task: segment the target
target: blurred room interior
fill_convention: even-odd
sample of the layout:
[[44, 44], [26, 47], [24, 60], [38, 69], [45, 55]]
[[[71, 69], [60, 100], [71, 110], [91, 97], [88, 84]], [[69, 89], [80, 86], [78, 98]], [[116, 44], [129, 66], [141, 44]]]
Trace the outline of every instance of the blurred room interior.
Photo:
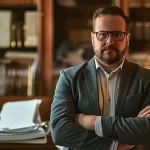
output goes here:
[[130, 61], [133, 61], [146, 68], [150, 68], [150, 0], [0, 0], [0, 67], [1, 71], [0, 76], [0, 96], [3, 98], [8, 96], [17, 97], [22, 96], [26, 97], [35, 96], [33, 97], [41, 96], [48, 97], [52, 100], [55, 88], [59, 75], [60, 71], [68, 67], [79, 65], [91, 59], [94, 55], [91, 43], [92, 19], [93, 11], [98, 8], [107, 5], [116, 5], [122, 8], [131, 20], [130, 32], [131, 36], [130, 44], [128, 50], [127, 56]]
[[150, 58], [149, 54], [150, 52], [150, 18], [149, 14], [150, 10], [150, 4], [149, 0], [106, 0], [102, 1], [96, 0], [33, 0], [0, 0], [0, 31], [1, 35], [0, 44], [0, 66], [1, 70], [0, 93], [1, 96], [9, 96], [13, 95], [20, 96], [26, 95], [31, 96], [48, 96], [52, 97], [54, 92], [55, 87], [60, 71], [70, 66], [73, 66], [81, 64], [92, 58], [94, 54], [92, 49], [91, 42], [92, 20], [93, 11], [97, 8], [107, 5], [116, 5], [121, 7], [130, 18], [131, 20], [130, 32], [131, 36], [130, 44], [128, 50], [127, 57], [132, 61], [134, 61], [147, 68], [150, 68]]

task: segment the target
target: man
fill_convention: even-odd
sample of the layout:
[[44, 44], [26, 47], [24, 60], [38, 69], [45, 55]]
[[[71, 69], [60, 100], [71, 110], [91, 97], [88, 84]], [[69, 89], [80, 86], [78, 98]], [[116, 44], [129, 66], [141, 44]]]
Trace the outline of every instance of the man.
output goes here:
[[128, 62], [125, 57], [129, 43], [130, 35], [128, 32], [129, 28], [129, 19], [119, 7], [113, 6], [108, 6], [97, 10], [96, 10], [93, 16], [93, 31], [91, 34], [92, 43], [95, 56], [88, 62], [82, 65], [76, 67], [72, 67], [62, 71], [57, 84], [51, 111], [51, 131], [53, 140], [55, 144], [67, 147], [66, 149], [86, 150], [120, 150], [135, 149], [136, 145], [147, 144], [150, 140], [150, 118], [148, 117], [150, 113], [150, 89], [150, 70], [139, 67], [139, 65]]

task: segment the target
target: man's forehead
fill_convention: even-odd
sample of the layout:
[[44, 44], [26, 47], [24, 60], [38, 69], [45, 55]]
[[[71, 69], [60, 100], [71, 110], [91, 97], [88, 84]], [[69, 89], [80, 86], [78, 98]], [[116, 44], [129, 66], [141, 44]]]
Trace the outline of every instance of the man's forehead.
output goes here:
[[100, 16], [96, 18], [95, 23], [95, 28], [102, 28], [100, 27], [107, 28], [114, 28], [118, 29], [119, 28], [124, 29], [126, 26], [125, 20], [119, 15], [100, 15]]

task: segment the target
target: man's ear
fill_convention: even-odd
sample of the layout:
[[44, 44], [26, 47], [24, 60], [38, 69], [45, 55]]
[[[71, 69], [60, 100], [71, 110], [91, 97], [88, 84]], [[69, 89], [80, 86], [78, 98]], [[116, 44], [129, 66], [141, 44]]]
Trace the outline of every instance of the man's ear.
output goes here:
[[94, 35], [91, 31], [91, 40], [93, 46], [94, 36]]
[[129, 46], [130, 36], [132, 35], [128, 34], [127, 37], [127, 46]]

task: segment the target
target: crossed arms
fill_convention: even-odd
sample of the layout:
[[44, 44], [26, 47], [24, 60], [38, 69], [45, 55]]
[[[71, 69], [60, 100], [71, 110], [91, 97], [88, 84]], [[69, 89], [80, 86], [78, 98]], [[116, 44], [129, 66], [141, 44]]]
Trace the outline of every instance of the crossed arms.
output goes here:
[[[77, 123], [83, 127], [84, 128], [90, 130], [94, 130], [95, 132], [95, 128], [96, 116], [92, 115], [91, 115], [80, 114], [76, 115], [76, 123]], [[139, 117], [149, 117], [150, 115], [150, 106], [147, 106], [141, 111], [140, 112], [138, 116]], [[134, 145], [120, 144], [119, 143], [117, 150], [121, 150], [130, 149], [133, 147], [134, 147]]]
[[[90, 134], [90, 130], [94, 130], [94, 126], [93, 124], [91, 128], [91, 123], [94, 123], [94, 120], [95, 116], [86, 116], [81, 119], [79, 114], [79, 117], [78, 115], [80, 122], [76, 123], [73, 118], [71, 112], [68, 112], [68, 114], [64, 114], [62, 110], [62, 116], [57, 116], [53, 121], [51, 131], [52, 129], [52, 135], [54, 142], [58, 145], [84, 150], [88, 150], [94, 149], [92, 150], [97, 150], [101, 148], [102, 150], [109, 149], [110, 146], [113, 140], [115, 140], [119, 141], [119, 143], [130, 144], [129, 146], [131, 149], [132, 145], [131, 147], [130, 145], [147, 144], [150, 140], [150, 118], [147, 117], [123, 118], [102, 117], [103, 130], [104, 130], [103, 134], [103, 138], [100, 137], [94, 134]], [[122, 146], [125, 147], [129, 145], [119, 145], [117, 150], [123, 150]], [[89, 122], [85, 125], [86, 120]], [[116, 139], [116, 135], [119, 136]], [[115, 132], [117, 134], [115, 135], [114, 134]], [[80, 124], [80, 126], [77, 125]], [[84, 118], [87, 117], [86, 119]], [[91, 117], [90, 119], [88, 118]]]
[[[72, 94], [71, 87], [69, 81], [67, 81], [66, 77], [63, 75], [59, 81], [58, 81], [52, 106], [51, 113], [51, 131], [53, 140], [55, 144], [64, 146], [76, 149], [85, 150], [97, 150], [99, 149], [104, 150], [108, 150], [113, 140], [116, 140], [123, 144], [137, 145], [138, 144], [145, 144], [149, 142], [150, 140], [150, 118], [148, 117], [143, 117], [148, 115], [150, 110], [146, 111], [147, 115], [143, 113], [140, 113], [138, 117], [131, 117], [127, 118], [119, 117], [104, 117], [103, 115], [101, 119], [102, 123], [103, 137], [96, 135], [95, 131], [90, 129], [90, 131], [87, 127], [83, 127], [81, 123], [77, 123], [75, 117], [76, 119], [77, 111], [78, 107], [73, 95]], [[145, 101], [149, 100], [150, 96], [146, 96], [148, 97], [145, 97]], [[147, 104], [148, 106], [148, 101]], [[93, 127], [95, 126], [94, 124]]]

